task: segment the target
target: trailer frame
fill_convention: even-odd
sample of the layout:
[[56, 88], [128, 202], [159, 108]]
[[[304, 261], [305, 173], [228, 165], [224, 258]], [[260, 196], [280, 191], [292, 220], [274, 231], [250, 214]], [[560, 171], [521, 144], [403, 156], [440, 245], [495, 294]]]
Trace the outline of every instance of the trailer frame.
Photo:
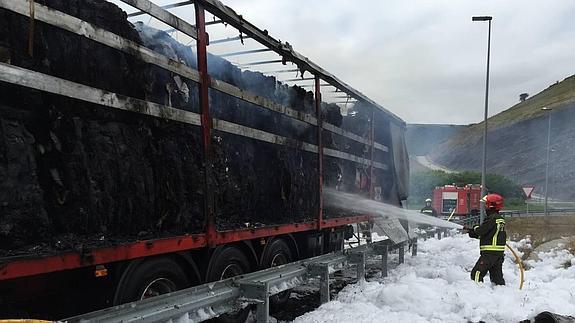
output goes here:
[[[314, 220], [302, 222], [217, 232], [215, 214], [212, 208], [213, 197], [206, 193], [206, 224], [204, 232], [167, 238], [137, 241], [106, 248], [84, 249], [54, 255], [34, 256], [19, 256], [4, 258], [0, 264], [0, 281], [104, 264], [170, 253], [216, 246], [252, 239], [272, 237], [277, 235], [337, 228], [351, 224], [369, 221], [372, 217], [368, 215], [360, 215], [326, 219], [322, 215], [323, 208], [321, 197], [323, 155], [354, 162], [369, 167], [371, 174], [374, 168], [387, 170], [390, 166], [373, 160], [376, 149], [384, 153], [390, 153], [390, 148], [375, 141], [373, 133], [374, 118], [372, 118], [370, 136], [365, 138], [324, 121], [321, 117], [321, 82], [326, 82], [355, 100], [369, 104], [373, 111], [380, 110], [401, 126], [406, 124], [398, 117], [294, 50], [288, 43], [282, 43], [256, 27], [217, 0], [202, 0], [181, 2], [177, 6], [194, 5], [196, 16], [196, 26], [191, 25], [167, 11], [170, 6], [160, 7], [147, 0], [121, 0], [158, 19], [197, 40], [198, 70], [192, 68], [106, 30], [70, 15], [29, 0], [0, 0], [1, 8], [47, 24], [134, 56], [143, 61], [177, 74], [198, 84], [200, 91], [200, 114], [117, 94], [5, 63], [0, 63], [0, 81], [97, 104], [104, 107], [125, 110], [201, 127], [204, 147], [206, 170], [211, 168], [210, 138], [212, 130], [217, 130], [275, 144], [288, 146], [317, 154], [319, 159], [319, 188], [320, 200]], [[314, 79], [315, 115], [302, 112], [248, 92], [226, 82], [209, 77], [206, 62], [206, 49], [209, 44], [205, 18], [206, 10], [236, 28], [248, 38], [254, 39], [281, 56], [283, 61], [296, 64], [299, 71], [312, 73]], [[301, 142], [271, 133], [211, 117], [208, 92], [210, 88], [316, 127], [318, 144]], [[370, 159], [334, 149], [323, 147], [321, 139], [323, 129], [365, 145], [369, 145]], [[208, 179], [205, 191], [210, 192]]]

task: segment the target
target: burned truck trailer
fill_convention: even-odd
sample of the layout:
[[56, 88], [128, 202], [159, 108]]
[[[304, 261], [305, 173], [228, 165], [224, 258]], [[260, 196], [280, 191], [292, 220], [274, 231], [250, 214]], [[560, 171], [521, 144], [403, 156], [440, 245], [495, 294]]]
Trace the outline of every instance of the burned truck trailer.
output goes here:
[[[102, 0], [62, 1], [0, 0], [0, 317], [41, 315], [56, 318], [144, 298], [340, 249], [351, 224], [366, 222], [371, 217], [323, 205], [322, 187], [332, 187], [396, 205], [407, 197], [408, 163], [404, 140], [405, 122], [292, 49], [290, 45], [274, 39], [216, 0], [201, 0], [177, 4], [195, 14], [193, 25], [146, 0], [122, 0], [136, 10], [128, 15], [114, 4]], [[206, 13], [237, 30], [240, 36], [208, 41]], [[207, 53], [218, 43], [244, 42], [248, 37], [264, 48], [218, 55]], [[166, 32], [132, 20], [147, 14], [191, 39], [193, 47], [178, 42]], [[270, 63], [293, 64], [298, 78], [282, 79], [283, 72], [258, 72], [246, 67]], [[261, 51], [277, 55], [279, 59], [242, 65], [223, 58]], [[355, 103], [344, 111], [337, 99], [342, 95]], [[311, 84], [299, 83], [311, 78]]]

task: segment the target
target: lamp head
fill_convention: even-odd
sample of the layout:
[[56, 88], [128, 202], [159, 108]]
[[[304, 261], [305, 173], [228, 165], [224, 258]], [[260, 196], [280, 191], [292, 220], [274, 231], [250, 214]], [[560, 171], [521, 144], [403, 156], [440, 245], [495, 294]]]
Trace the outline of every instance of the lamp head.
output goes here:
[[472, 19], [472, 21], [491, 21], [492, 19], [492, 17], [490, 16], [473, 16]]

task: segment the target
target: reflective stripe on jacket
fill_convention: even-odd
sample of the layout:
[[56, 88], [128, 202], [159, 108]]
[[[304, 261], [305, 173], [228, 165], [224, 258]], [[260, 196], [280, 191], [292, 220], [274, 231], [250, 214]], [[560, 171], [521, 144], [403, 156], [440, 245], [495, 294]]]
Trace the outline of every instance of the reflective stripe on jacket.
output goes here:
[[505, 219], [496, 213], [487, 218], [482, 225], [475, 226], [469, 233], [469, 236], [473, 238], [478, 238], [480, 241], [480, 252], [504, 252], [506, 242]]
[[429, 207], [425, 206], [425, 207], [421, 209], [420, 213], [427, 214], [427, 215], [436, 216], [436, 214], [435, 210], [431, 207]]

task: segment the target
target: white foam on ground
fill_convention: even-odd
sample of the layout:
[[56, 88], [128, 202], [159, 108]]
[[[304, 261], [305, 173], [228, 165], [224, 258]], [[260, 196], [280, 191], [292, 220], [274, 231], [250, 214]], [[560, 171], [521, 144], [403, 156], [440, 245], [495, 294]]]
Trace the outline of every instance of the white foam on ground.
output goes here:
[[[544, 310], [565, 315], [575, 315], [575, 266], [564, 268], [566, 263], [575, 263], [574, 256], [565, 250], [553, 250], [540, 255], [540, 261], [532, 261], [528, 263], [532, 268], [525, 273], [526, 280], [523, 290], [519, 290], [519, 271], [510, 252], [506, 251], [504, 267], [505, 286], [492, 286], [487, 275], [483, 284], [474, 283], [470, 278], [470, 271], [479, 256], [478, 241], [463, 235], [459, 235], [438, 240], [434, 238], [419, 242], [417, 257], [406, 256], [404, 264], [390, 270], [389, 277], [347, 286], [339, 294], [335, 300], [323, 305], [316, 310], [297, 318], [295, 322], [469, 322], [476, 322], [482, 320], [488, 322], [515, 322], [532, 317]], [[525, 240], [518, 243], [510, 242], [513, 246], [524, 246], [530, 242]]]

